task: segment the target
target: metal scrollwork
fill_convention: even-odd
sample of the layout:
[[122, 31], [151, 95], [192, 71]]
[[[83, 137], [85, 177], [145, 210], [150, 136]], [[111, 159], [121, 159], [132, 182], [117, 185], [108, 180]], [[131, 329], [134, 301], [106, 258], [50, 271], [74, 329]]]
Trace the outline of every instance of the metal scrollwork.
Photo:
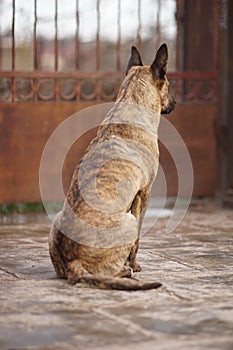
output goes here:
[[11, 97], [11, 79], [9, 78], [1, 78], [0, 81], [0, 101], [5, 102], [10, 101]]
[[39, 100], [46, 101], [54, 100], [55, 94], [55, 87], [54, 80], [52, 79], [40, 79], [38, 82], [37, 89], [37, 93]]
[[81, 81], [80, 86], [80, 91], [81, 99], [86, 100], [94, 100], [96, 97], [96, 84], [92, 79], [89, 79]]

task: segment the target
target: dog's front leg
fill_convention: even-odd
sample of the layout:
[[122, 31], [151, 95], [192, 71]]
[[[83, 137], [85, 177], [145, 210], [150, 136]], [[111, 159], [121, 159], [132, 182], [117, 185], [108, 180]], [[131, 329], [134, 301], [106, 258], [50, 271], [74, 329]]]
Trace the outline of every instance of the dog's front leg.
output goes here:
[[134, 272], [138, 272], [141, 271], [141, 267], [136, 261], [136, 255], [138, 250], [139, 244], [140, 231], [141, 229], [142, 223], [145, 213], [148, 204], [150, 191], [150, 187], [149, 186], [139, 191], [135, 197], [131, 207], [131, 212], [136, 218], [138, 222], [138, 235], [137, 239], [133, 245], [130, 252], [127, 263], [128, 264], [132, 267]]

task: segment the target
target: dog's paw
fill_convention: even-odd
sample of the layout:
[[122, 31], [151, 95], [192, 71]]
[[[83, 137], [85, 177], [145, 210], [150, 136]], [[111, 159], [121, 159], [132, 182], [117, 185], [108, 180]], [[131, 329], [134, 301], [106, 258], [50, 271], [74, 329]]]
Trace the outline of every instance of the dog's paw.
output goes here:
[[124, 266], [120, 273], [116, 275], [118, 276], [115, 277], [119, 277], [121, 278], [125, 277], [128, 278], [132, 277], [133, 273], [133, 269], [129, 266]]
[[133, 268], [133, 272], [140, 272], [142, 269], [139, 263], [135, 262], [132, 267]]

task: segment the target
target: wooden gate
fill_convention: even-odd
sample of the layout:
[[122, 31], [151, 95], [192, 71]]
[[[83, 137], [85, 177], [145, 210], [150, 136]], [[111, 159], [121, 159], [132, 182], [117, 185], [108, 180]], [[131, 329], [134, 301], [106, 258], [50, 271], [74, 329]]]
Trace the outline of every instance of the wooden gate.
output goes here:
[[[156, 47], [165, 40], [168, 44], [170, 55], [169, 78], [178, 104], [175, 112], [169, 119], [175, 126], [183, 138], [190, 152], [194, 169], [194, 196], [213, 196], [216, 188], [216, 154], [214, 126], [217, 116], [217, 86], [219, 1], [164, 0], [150, 1], [139, 0], [128, 2], [116, 0], [110, 2], [105, 0], [71, 1], [66, 14], [65, 1], [55, 0], [50, 2], [41, 0], [29, 1], [27, 5], [19, 0], [4, 0], [1, 5], [0, 70], [0, 203], [35, 202], [40, 201], [38, 170], [42, 153], [49, 136], [58, 125], [72, 114], [86, 107], [105, 102], [114, 101], [122, 79], [132, 43], [138, 47], [146, 64], [150, 64], [153, 59]], [[79, 139], [66, 158], [63, 174], [64, 187], [67, 188], [74, 167], [89, 141], [96, 133], [92, 130]], [[161, 161], [168, 185], [168, 195], [175, 195], [177, 191], [177, 180], [176, 169], [165, 147], [161, 145]], [[18, 34], [21, 30], [20, 21], [26, 25], [29, 32], [23, 40]], [[62, 30], [68, 26], [72, 27], [65, 35]], [[210, 34], [209, 25], [214, 29]], [[54, 201], [60, 198], [50, 198]]]

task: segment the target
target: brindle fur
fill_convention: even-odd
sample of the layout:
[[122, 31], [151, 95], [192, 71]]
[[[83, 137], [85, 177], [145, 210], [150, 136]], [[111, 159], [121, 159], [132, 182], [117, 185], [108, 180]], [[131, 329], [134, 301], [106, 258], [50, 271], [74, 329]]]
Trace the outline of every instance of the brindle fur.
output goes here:
[[[147, 206], [151, 187], [156, 175], [157, 170], [159, 153], [156, 134], [161, 113], [169, 113], [175, 108], [175, 99], [168, 93], [169, 85], [166, 74], [168, 54], [166, 44], [163, 44], [159, 49], [151, 66], [143, 66], [139, 51], [132, 46], [131, 56], [127, 67], [126, 76], [121, 85], [115, 106], [108, 114], [104, 123], [100, 126], [96, 136], [87, 149], [80, 163], [75, 170], [72, 179], [63, 208], [56, 218], [50, 233], [49, 242], [50, 255], [56, 272], [59, 277], [67, 278], [70, 283], [84, 283], [90, 286], [101, 288], [132, 290], [158, 288], [161, 284], [157, 282], [139, 281], [133, 278], [121, 278], [125, 277], [132, 277], [132, 271], [140, 271], [141, 267], [136, 261], [136, 255], [138, 250], [140, 229]], [[148, 171], [149, 177], [146, 183], [142, 170], [135, 164], [125, 159], [113, 159], [102, 166], [99, 170], [96, 185], [100, 197], [107, 201], [116, 199], [116, 184], [123, 179], [130, 179], [132, 186], [132, 195], [125, 206], [118, 213], [108, 214], [91, 207], [83, 198], [78, 180], [78, 174], [80, 166], [94, 149], [103, 142], [114, 139], [125, 141], [127, 139], [144, 146], [155, 157], [156, 161]], [[70, 214], [69, 207], [84, 222], [96, 227], [103, 225], [110, 230], [117, 223], [124, 222], [130, 234], [132, 230], [134, 239], [124, 244], [101, 246], [82, 244], [82, 238], [88, 235], [88, 229], [80, 228]], [[123, 114], [127, 120], [134, 120], [136, 114], [140, 115], [140, 108], [144, 108], [149, 112], [143, 114], [142, 119], [151, 129], [151, 133], [145, 128], [129, 123], [113, 122], [119, 119], [119, 115]], [[85, 169], [86, 176], [84, 186], [88, 187], [98, 164], [98, 159], [95, 163], [88, 164]], [[102, 148], [101, 152], [111, 152], [111, 148], [107, 149]], [[63, 234], [67, 230], [72, 231], [71, 236]], [[143, 157], [147, 160], [147, 152]], [[96, 194], [90, 192], [90, 197]], [[62, 230], [57, 228], [62, 226]]]

